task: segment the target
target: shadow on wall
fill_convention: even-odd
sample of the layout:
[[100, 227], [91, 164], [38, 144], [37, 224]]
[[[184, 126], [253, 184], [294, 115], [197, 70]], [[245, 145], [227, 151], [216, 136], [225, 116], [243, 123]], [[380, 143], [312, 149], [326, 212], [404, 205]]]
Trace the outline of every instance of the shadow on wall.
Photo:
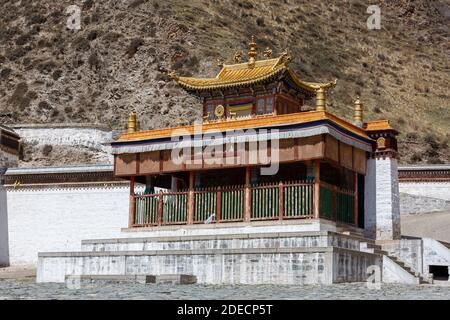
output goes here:
[[0, 267], [5, 267], [9, 266], [9, 247], [8, 226], [7, 200], [6, 191], [1, 183], [1, 171], [0, 173]]

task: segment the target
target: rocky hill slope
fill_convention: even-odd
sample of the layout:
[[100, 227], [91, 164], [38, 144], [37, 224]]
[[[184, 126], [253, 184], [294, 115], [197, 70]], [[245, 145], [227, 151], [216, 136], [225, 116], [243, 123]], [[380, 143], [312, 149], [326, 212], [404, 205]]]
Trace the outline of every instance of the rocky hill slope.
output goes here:
[[[367, 1], [357, 0], [324, 1], [314, 0], [195, 0], [191, 1], [125, 0], [64, 0], [58, 1], [0, 0], [2, 11], [0, 19], [0, 123], [92, 122], [108, 124], [117, 129], [123, 128], [128, 112], [134, 109], [138, 113], [141, 128], [152, 128], [192, 121], [200, 116], [199, 103], [171, 82], [166, 74], [169, 69], [185, 75], [212, 76], [218, 71], [217, 58], [230, 59], [236, 50], [245, 50], [251, 35], [256, 35], [260, 48], [271, 47], [276, 55], [288, 48], [292, 52], [294, 67], [305, 80], [326, 81], [338, 78], [338, 85], [332, 92], [329, 109], [343, 116], [351, 118], [352, 102], [356, 95], [361, 95], [366, 107], [366, 119], [388, 118], [401, 133], [400, 148], [404, 162], [450, 162], [450, 65], [450, 0], [381, 0], [381, 30], [367, 30]], [[74, 4], [81, 8], [81, 31], [67, 29], [67, 7]], [[50, 160], [57, 163], [59, 157], [56, 153]]]

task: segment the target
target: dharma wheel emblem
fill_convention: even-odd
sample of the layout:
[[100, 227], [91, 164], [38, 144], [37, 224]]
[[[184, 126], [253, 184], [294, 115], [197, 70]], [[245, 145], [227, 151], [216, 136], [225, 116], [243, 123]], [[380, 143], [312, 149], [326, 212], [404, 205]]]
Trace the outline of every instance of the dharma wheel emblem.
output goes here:
[[225, 107], [224, 109], [223, 105], [218, 105], [215, 109], [215, 114], [217, 118], [221, 118], [223, 117], [225, 112]]

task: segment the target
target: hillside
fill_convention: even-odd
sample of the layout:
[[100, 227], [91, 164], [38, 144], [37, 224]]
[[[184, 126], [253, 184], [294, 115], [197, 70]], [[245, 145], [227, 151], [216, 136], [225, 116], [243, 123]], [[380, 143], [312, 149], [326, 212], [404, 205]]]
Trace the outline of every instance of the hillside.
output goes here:
[[[366, 26], [367, 1], [359, 0], [320, 1], [302, 0], [228, 0], [160, 1], [156, 0], [102, 1], [44, 0], [0, 1], [2, 12], [0, 19], [0, 123], [92, 122], [108, 124], [115, 129], [123, 129], [129, 110], [136, 110], [142, 129], [174, 125], [180, 122], [190, 122], [200, 116], [200, 103], [172, 83], [166, 74], [169, 69], [185, 75], [212, 76], [218, 71], [216, 60], [222, 58], [229, 61], [237, 49], [245, 52], [251, 35], [255, 35], [260, 48], [271, 47], [276, 55], [288, 48], [293, 54], [292, 64], [304, 80], [323, 81], [338, 79], [338, 85], [331, 94], [329, 109], [347, 118], [352, 115], [352, 100], [360, 94], [366, 108], [365, 119], [386, 118], [402, 133], [399, 139], [402, 162], [429, 163], [450, 162], [450, 0], [381, 0], [382, 30], [369, 31]], [[77, 3], [81, 8], [81, 31], [67, 29], [66, 7]], [[52, 161], [58, 162], [58, 154], [53, 154]]]

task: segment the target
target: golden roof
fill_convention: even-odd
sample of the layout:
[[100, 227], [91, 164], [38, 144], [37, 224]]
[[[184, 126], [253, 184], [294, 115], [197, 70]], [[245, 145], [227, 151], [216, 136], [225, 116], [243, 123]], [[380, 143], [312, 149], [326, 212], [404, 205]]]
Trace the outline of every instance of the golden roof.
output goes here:
[[[288, 114], [264, 116], [251, 118], [230, 120], [201, 124], [201, 129], [202, 133], [207, 131], [214, 130], [221, 132], [229, 130], [233, 130], [254, 128], [281, 125], [299, 124], [322, 120], [328, 120], [349, 131], [365, 139], [370, 139], [364, 130], [343, 119], [324, 111], [309, 111], [307, 112], [294, 113]], [[157, 129], [123, 134], [116, 142], [148, 140], [171, 137], [174, 134], [179, 136], [176, 131], [179, 130], [185, 132], [189, 132], [191, 135], [199, 133], [195, 131], [196, 127], [192, 124], [187, 126], [180, 126], [172, 128]]]
[[388, 120], [377, 120], [373, 121], [370, 121], [364, 124], [364, 129], [367, 131], [389, 130], [394, 130], [396, 129], [392, 128]]
[[[218, 74], [215, 78], [207, 78], [185, 77], [179, 76], [174, 73], [169, 74], [179, 85], [188, 90], [200, 90], [223, 89], [255, 84], [267, 80], [283, 73], [289, 76], [297, 86], [309, 92], [314, 92], [320, 88], [327, 88], [333, 86], [336, 82], [324, 83], [319, 83], [303, 81], [297, 75], [288, 65], [291, 60], [291, 56], [286, 52], [277, 58], [269, 58], [271, 54], [266, 54], [267, 51], [272, 52], [268, 49], [263, 54], [269, 59], [263, 60], [256, 60], [256, 44], [253, 38], [250, 44], [249, 61], [247, 62], [232, 64], [224, 64]], [[239, 55], [237, 60], [240, 61], [240, 53]]]

